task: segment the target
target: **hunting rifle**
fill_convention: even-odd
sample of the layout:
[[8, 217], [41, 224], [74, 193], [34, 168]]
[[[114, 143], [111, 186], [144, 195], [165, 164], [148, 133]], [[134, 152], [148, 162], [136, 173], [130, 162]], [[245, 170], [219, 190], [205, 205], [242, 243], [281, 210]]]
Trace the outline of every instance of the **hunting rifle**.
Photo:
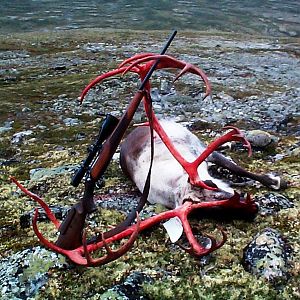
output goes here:
[[[108, 166], [141, 101], [145, 94], [144, 88], [158, 64], [160, 60], [156, 60], [142, 82], [138, 90], [119, 121], [115, 117], [108, 115], [103, 123], [96, 141], [89, 152], [88, 156], [74, 176], [71, 182], [75, 187], [79, 185], [80, 181], [85, 177], [84, 195], [79, 202], [72, 206], [59, 229], [60, 234], [55, 244], [64, 249], [74, 249], [82, 245], [82, 237], [86, 216], [97, 210], [94, 200], [94, 191], [97, 181], [102, 177]], [[150, 166], [143, 194], [137, 207], [127, 217], [123, 222], [113, 229], [105, 233], [104, 236], [106, 238], [120, 232], [131, 224], [136, 216], [136, 213], [140, 211], [146, 202], [150, 186], [150, 178], [153, 155], [152, 156]], [[174, 30], [160, 54], [164, 54], [178, 31]], [[88, 242], [94, 242], [94, 240]]]

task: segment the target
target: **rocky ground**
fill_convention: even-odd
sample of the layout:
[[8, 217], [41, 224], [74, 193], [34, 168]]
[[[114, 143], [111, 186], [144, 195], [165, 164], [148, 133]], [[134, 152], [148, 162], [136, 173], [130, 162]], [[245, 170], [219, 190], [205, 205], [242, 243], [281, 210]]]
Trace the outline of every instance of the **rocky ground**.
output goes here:
[[[72, 172], [85, 156], [87, 147], [95, 138], [105, 112], [120, 116], [136, 90], [137, 78], [131, 75], [107, 81], [90, 92], [81, 107], [76, 99], [86, 84], [97, 75], [116, 67], [122, 60], [140, 52], [159, 52], [168, 36], [168, 32], [148, 32], [89, 30], [80, 30], [53, 33], [34, 33], [0, 37], [0, 95], [1, 99], [0, 130], [0, 191], [0, 230], [1, 249], [0, 274], [3, 299], [175, 299], [298, 299], [300, 295], [299, 285], [300, 273], [300, 233], [299, 165], [300, 57], [299, 38], [260, 38], [212, 32], [180, 32], [170, 47], [169, 53], [180, 59], [198, 65], [207, 73], [213, 88], [212, 96], [202, 101], [203, 86], [197, 78], [188, 75], [175, 84], [171, 84], [172, 72], [160, 71], [153, 76], [153, 92], [154, 108], [158, 116], [172, 118], [184, 124], [205, 141], [210, 141], [221, 133], [221, 128], [228, 124], [237, 126], [253, 139], [254, 154], [251, 159], [237, 146], [223, 151], [252, 171], [280, 174], [288, 183], [288, 188], [282, 191], [270, 191], [255, 183], [246, 183], [241, 179], [234, 179], [235, 183], [244, 185], [237, 189], [251, 192], [260, 206], [258, 216], [251, 222], [240, 220], [225, 221], [206, 219], [200, 220], [201, 226], [214, 232], [218, 224], [228, 233], [228, 241], [222, 248], [203, 260], [196, 260], [171, 243], [162, 227], [141, 235], [132, 250], [120, 259], [102, 267], [84, 268], [74, 266], [61, 257], [42, 248], [29, 225], [34, 204], [8, 182], [8, 175], [14, 175], [31, 190], [43, 197], [48, 204], [53, 205], [60, 217], [80, 196], [84, 187], [72, 188], [69, 183]], [[119, 222], [137, 201], [137, 191], [121, 172], [116, 155], [105, 176], [105, 186], [97, 191], [101, 213], [91, 218], [91, 224], [106, 230], [109, 225]], [[54, 228], [42, 219], [39, 227], [55, 241]], [[162, 207], [147, 206], [143, 216], [157, 213]], [[135, 123], [145, 119], [141, 108], [135, 116]], [[255, 136], [264, 136], [258, 142]]]

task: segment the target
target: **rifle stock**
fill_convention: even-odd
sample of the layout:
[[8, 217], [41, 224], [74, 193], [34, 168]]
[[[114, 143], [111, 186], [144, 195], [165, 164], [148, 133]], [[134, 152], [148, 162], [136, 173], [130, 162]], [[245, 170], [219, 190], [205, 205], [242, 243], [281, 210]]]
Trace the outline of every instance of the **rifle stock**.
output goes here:
[[59, 229], [60, 234], [56, 242], [56, 245], [64, 249], [69, 250], [74, 249], [82, 245], [82, 236], [86, 218], [87, 215], [97, 210], [97, 208], [93, 199], [94, 190], [95, 186], [95, 182], [90, 180], [85, 182], [85, 192], [82, 198], [79, 202], [72, 206], [64, 220], [60, 226]]

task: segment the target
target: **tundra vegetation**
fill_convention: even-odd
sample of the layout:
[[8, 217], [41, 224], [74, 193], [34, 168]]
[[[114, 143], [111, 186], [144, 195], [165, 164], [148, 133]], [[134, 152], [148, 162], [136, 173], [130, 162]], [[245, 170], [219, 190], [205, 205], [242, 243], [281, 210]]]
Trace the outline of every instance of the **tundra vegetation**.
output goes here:
[[[274, 193], [259, 185], [243, 186], [243, 191], [251, 192], [256, 198], [272, 193], [283, 196], [293, 204], [287, 208], [275, 210], [271, 213], [259, 213], [251, 223], [240, 220], [221, 221], [210, 219], [197, 220], [206, 232], [216, 233], [217, 226], [225, 228], [229, 239], [222, 248], [203, 260], [196, 260], [170, 242], [162, 226], [140, 235], [131, 251], [115, 262], [96, 268], [83, 268], [70, 265], [61, 257], [54, 257], [46, 251], [46, 258], [34, 256], [19, 280], [25, 282], [42, 274], [45, 281], [30, 295], [35, 299], [118, 299], [111, 287], [125, 280], [131, 274], [140, 272], [149, 278], [141, 283], [138, 293], [146, 299], [289, 299], [299, 299], [300, 262], [299, 133], [300, 61], [299, 38], [259, 38], [214, 32], [187, 32], [179, 34], [169, 50], [170, 54], [199, 66], [206, 72], [212, 84], [213, 96], [201, 102], [201, 83], [188, 76], [175, 85], [176, 94], [167, 84], [172, 74], [166, 71], [156, 72], [152, 78], [157, 97], [153, 97], [155, 112], [162, 117], [171, 117], [180, 122], [184, 122], [197, 135], [208, 142], [220, 133], [222, 126], [230, 124], [246, 131], [257, 129], [266, 131], [276, 138], [276, 142], [254, 151], [253, 157], [248, 158], [246, 152], [239, 149], [226, 150], [226, 154], [237, 160], [250, 171], [263, 173], [272, 172], [281, 174], [290, 184], [286, 190]], [[128, 76], [107, 81], [91, 91], [82, 106], [78, 105], [77, 98], [84, 86], [97, 75], [116, 67], [118, 63], [136, 53], [147, 52], [159, 53], [166, 32], [151, 32], [92, 30], [74, 30], [47, 33], [27, 33], [0, 37], [0, 95], [1, 99], [0, 130], [0, 176], [1, 280], [8, 281], [9, 271], [3, 272], [10, 257], [27, 249], [38, 247], [39, 243], [31, 228], [20, 226], [20, 217], [33, 209], [36, 205], [7, 180], [9, 174], [21, 180], [32, 191], [40, 195], [48, 204], [65, 208], [74, 204], [81, 194], [82, 186], [75, 188], [70, 185], [70, 170], [85, 157], [87, 147], [93, 140], [99, 129], [103, 112], [120, 116], [138, 87], [136, 76]], [[265, 228], [272, 228], [282, 235], [290, 248], [287, 275], [275, 280], [269, 280], [258, 274], [252, 274], [244, 269], [242, 262], [243, 250]], [[127, 207], [114, 202], [105, 207], [105, 201], [113, 199], [122, 203], [132, 200], [136, 196], [137, 190], [121, 171], [118, 160], [114, 159], [105, 175], [105, 186], [97, 191], [101, 210], [91, 220], [91, 227], [97, 224], [98, 230], [104, 230], [122, 220]], [[40, 222], [40, 230], [55, 240], [54, 229], [48, 222]], [[160, 212], [163, 208], [158, 205], [146, 207], [145, 215]], [[135, 116], [135, 122], [142, 122], [144, 117], [141, 109]], [[21, 295], [20, 287], [16, 286], [10, 295]]]

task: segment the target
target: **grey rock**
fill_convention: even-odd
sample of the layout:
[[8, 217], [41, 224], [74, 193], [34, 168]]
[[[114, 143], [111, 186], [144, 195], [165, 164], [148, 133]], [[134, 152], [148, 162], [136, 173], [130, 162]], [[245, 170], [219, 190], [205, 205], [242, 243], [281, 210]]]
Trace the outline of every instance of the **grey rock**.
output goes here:
[[[20, 216], [20, 224], [21, 228], [27, 228], [31, 226], [31, 222], [35, 213], [35, 209], [25, 213]], [[64, 215], [66, 215], [68, 208], [62, 208], [64, 207], [50, 205], [49, 207], [57, 219], [62, 220]], [[38, 222], [42, 222], [49, 221], [49, 219], [46, 214], [44, 210], [40, 206], [38, 209], [38, 216], [37, 220]]]
[[253, 274], [264, 278], [270, 282], [275, 285], [286, 282], [289, 277], [290, 259], [291, 253], [292, 251], [290, 247], [278, 231], [270, 228], [267, 228], [255, 236], [253, 240], [245, 247], [243, 255], [243, 264], [246, 270]]
[[12, 123], [13, 125], [14, 121], [6, 121], [3, 126], [0, 127], [0, 135], [3, 133], [8, 131], [12, 129]]
[[127, 214], [131, 211], [137, 206], [139, 199], [140, 198], [136, 195], [120, 194], [114, 194], [112, 191], [110, 194], [98, 197], [100, 201], [95, 202], [102, 208], [109, 209], [113, 209], [124, 212]]
[[247, 131], [245, 134], [246, 139], [249, 141], [252, 147], [261, 148], [265, 148], [269, 146], [274, 145], [278, 142], [278, 138], [262, 130], [250, 130], [252, 131]]
[[255, 198], [255, 202], [259, 205], [259, 213], [262, 215], [272, 215], [281, 210], [282, 209], [286, 209], [294, 207], [294, 203], [284, 196], [280, 194], [276, 193], [270, 193]]
[[216, 97], [220, 99], [226, 101], [230, 101], [228, 102], [233, 101], [234, 101], [234, 98], [232, 96], [228, 95], [225, 93], [223, 92], [221, 92], [217, 94]]
[[23, 114], [25, 112], [31, 112], [31, 109], [29, 107], [26, 107], [22, 108], [22, 110]]
[[131, 300], [144, 300], [149, 299], [144, 296], [140, 294], [141, 290], [141, 287], [143, 283], [150, 282], [152, 281], [151, 277], [143, 273], [139, 272], [134, 272], [128, 276], [125, 280], [117, 285], [116, 285], [108, 290], [100, 296], [100, 299], [108, 299]]
[[11, 143], [14, 144], [18, 144], [24, 141], [25, 138], [33, 134], [33, 131], [31, 130], [26, 130], [28, 131], [24, 131], [16, 133], [12, 136]]
[[72, 118], [67, 118], [63, 120], [64, 124], [67, 126], [75, 126], [80, 124], [82, 122], [78, 119]]
[[9, 51], [1, 51], [0, 54], [0, 59], [9, 60], [9, 59], [24, 58], [29, 58], [30, 56], [29, 52], [24, 50], [23, 51], [21, 50], [15, 51], [11, 51], [7, 50]]
[[172, 89], [172, 83], [169, 81], [163, 78], [162, 80], [161, 78], [160, 87], [160, 92], [162, 95], [166, 95], [171, 93]]
[[153, 88], [150, 93], [151, 93], [151, 97], [153, 102], [160, 102], [162, 98], [162, 97], [158, 89], [157, 88]]
[[62, 166], [50, 168], [39, 168], [30, 170], [30, 180], [35, 181], [39, 181], [44, 180], [49, 177], [54, 177], [58, 175], [60, 175], [72, 173], [78, 168], [78, 165], [64, 165]]
[[95, 53], [100, 52], [105, 50], [105, 44], [103, 43], [88, 43], [86, 44], [82, 47], [84, 51]]

